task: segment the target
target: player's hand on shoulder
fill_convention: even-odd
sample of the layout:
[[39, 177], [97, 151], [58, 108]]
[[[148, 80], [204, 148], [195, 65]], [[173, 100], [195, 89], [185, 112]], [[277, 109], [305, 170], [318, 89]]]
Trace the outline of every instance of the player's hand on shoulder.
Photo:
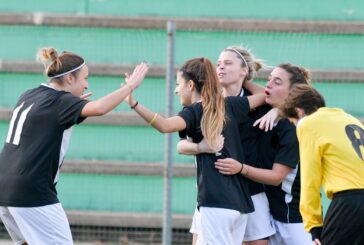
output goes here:
[[259, 119], [255, 121], [253, 125], [254, 127], [258, 125], [259, 129], [263, 130], [266, 132], [267, 132], [273, 129], [274, 125], [279, 121], [279, 110], [276, 108], [272, 108], [272, 109]]

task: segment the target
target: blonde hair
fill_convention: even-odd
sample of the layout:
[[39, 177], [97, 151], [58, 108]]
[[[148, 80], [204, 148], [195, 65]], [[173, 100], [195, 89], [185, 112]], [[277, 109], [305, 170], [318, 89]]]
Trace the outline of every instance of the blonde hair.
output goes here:
[[[37, 59], [45, 66], [44, 75], [52, 79], [59, 79], [57, 78], [52, 78], [52, 77], [65, 73], [74, 69], [80, 66], [84, 63], [84, 59], [80, 56], [76, 54], [69, 52], [64, 51], [59, 56], [56, 49], [52, 47], [47, 47], [39, 49], [37, 53]], [[77, 76], [78, 69], [70, 74]]]
[[186, 81], [192, 80], [194, 83], [197, 90], [201, 95], [202, 100], [203, 114], [201, 122], [201, 131], [208, 144], [212, 147], [216, 146], [217, 139], [221, 135], [225, 121], [225, 103], [223, 95], [223, 91], [218, 79], [214, 65], [206, 58], [197, 58], [187, 61], [180, 70]]
[[247, 67], [248, 69], [248, 73], [244, 80], [244, 82], [253, 80], [255, 78], [257, 71], [258, 71], [262, 68], [268, 67], [264, 64], [263, 60], [255, 58], [254, 56], [249, 49], [245, 48], [241, 46], [230, 46], [224, 49], [225, 53], [227, 51], [232, 52], [237, 54], [238, 58], [242, 60], [242, 62], [241, 66], [243, 67]]

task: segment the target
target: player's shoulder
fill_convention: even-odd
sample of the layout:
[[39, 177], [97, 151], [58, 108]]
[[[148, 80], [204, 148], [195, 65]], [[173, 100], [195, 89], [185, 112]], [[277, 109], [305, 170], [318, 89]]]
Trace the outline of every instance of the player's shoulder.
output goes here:
[[275, 128], [279, 131], [295, 131], [296, 129], [295, 125], [286, 118], [280, 120], [279, 121], [276, 127]]
[[182, 111], [185, 111], [198, 112], [202, 111], [202, 103], [200, 102], [196, 102], [194, 103], [193, 103], [189, 105], [185, 105], [182, 109]]

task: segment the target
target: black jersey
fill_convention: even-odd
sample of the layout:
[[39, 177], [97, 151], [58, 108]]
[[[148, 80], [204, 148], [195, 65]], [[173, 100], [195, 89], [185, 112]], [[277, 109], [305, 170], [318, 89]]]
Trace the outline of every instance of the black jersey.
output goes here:
[[[265, 115], [271, 108], [269, 105], [264, 105], [252, 110], [248, 114], [248, 120], [244, 123], [239, 125], [239, 129], [240, 133], [241, 141], [244, 151], [245, 159], [247, 164], [258, 168], [262, 168], [262, 167], [258, 159], [259, 149], [259, 143], [261, 136], [264, 132], [257, 127], [253, 127], [254, 122], [258, 119]], [[249, 185], [249, 191], [252, 196], [259, 193], [264, 192], [265, 188], [264, 185], [248, 179]], [[244, 89], [240, 96], [248, 96], [253, 95], [248, 91]]]
[[274, 163], [278, 163], [293, 168], [290, 172], [283, 180], [279, 186], [266, 185], [266, 194], [268, 198], [270, 207], [270, 211], [274, 219], [286, 223], [299, 223], [303, 221], [299, 211], [300, 187], [299, 158], [299, 152], [298, 143], [295, 126], [286, 119], [279, 121], [277, 125], [270, 131], [262, 135], [260, 159], [264, 168], [268, 169], [272, 169]]
[[0, 156], [0, 206], [25, 207], [35, 207], [58, 203], [57, 192], [56, 194], [55, 183], [67, 146], [63, 143], [68, 143], [70, 131], [71, 126], [84, 120], [80, 115], [82, 108], [86, 105], [87, 101], [74, 96], [70, 93], [63, 91], [58, 91], [44, 84], [37, 88], [29, 90], [22, 95], [17, 103], [13, 112], [4, 146]]
[[[225, 97], [225, 105], [226, 123], [222, 133], [225, 138], [224, 146], [221, 151], [222, 155], [218, 156], [206, 153], [196, 155], [197, 169], [197, 179], [198, 195], [197, 200], [198, 206], [232, 209], [245, 213], [253, 212], [254, 208], [247, 187], [247, 181], [241, 174], [229, 175], [222, 175], [215, 167], [215, 163], [218, 157], [223, 158], [230, 157], [244, 163], [244, 155], [239, 132], [239, 125], [246, 122], [249, 109], [249, 103], [246, 98], [234, 97]], [[201, 103], [195, 103], [186, 107], [178, 114], [186, 121], [186, 129], [179, 133], [181, 138], [190, 137], [194, 143], [200, 142], [203, 138], [200, 125], [203, 112]]]

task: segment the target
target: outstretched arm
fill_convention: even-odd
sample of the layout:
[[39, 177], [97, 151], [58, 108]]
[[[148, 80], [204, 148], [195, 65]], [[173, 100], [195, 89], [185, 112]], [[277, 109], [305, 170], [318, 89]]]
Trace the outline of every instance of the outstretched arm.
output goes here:
[[186, 128], [186, 123], [184, 119], [182, 117], [178, 116], [174, 116], [169, 118], [165, 118], [157, 113], [155, 113], [150, 110], [141, 104], [133, 98], [131, 94], [130, 94], [126, 100], [130, 107], [136, 111], [145, 121], [162, 133], [170, 133], [180, 131]]
[[95, 101], [91, 101], [84, 106], [81, 112], [81, 117], [98, 116], [103, 115], [107, 113], [113, 109], [123, 101], [128, 95], [130, 93], [140, 85], [144, 78], [149, 68], [146, 63], [141, 63], [134, 68], [133, 74], [129, 77], [128, 81], [125, 85], [114, 91]]

